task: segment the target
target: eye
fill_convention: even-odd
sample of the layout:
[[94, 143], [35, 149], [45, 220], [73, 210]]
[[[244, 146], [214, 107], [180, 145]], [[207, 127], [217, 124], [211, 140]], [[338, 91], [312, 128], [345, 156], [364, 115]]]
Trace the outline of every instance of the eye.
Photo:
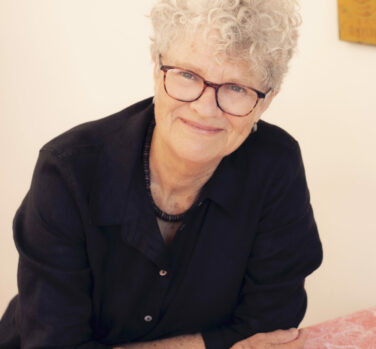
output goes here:
[[240, 86], [236, 85], [228, 85], [229, 90], [232, 92], [242, 94], [246, 94], [246, 89]]
[[188, 80], [195, 80], [196, 78], [197, 77], [193, 74], [187, 71], [181, 71], [180, 74], [180, 76]]

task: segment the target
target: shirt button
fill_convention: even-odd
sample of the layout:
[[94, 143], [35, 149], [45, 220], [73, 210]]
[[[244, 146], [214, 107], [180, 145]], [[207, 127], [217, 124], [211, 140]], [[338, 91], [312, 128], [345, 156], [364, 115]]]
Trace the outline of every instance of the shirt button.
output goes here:
[[201, 201], [196, 205], [199, 207], [203, 205], [203, 202]]
[[153, 316], [147, 315], [144, 317], [144, 321], [147, 322], [151, 322], [153, 318], [151, 317]]
[[185, 227], [187, 225], [183, 224], [180, 226], [180, 231], [182, 231]]
[[167, 271], [162, 269], [162, 270], [159, 271], [159, 275], [163, 277], [167, 275]]

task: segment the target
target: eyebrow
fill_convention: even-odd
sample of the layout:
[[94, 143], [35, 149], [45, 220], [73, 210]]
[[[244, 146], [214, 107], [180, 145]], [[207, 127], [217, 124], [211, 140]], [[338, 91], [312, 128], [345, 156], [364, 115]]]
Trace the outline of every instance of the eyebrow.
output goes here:
[[201, 68], [196, 66], [189, 63], [188, 63], [177, 61], [176, 66], [183, 68], [183, 69], [192, 70], [192, 72], [196, 72], [200, 74], [200, 75], [204, 75], [204, 73], [201, 69]]
[[[207, 80], [204, 76], [205, 74], [200, 67], [198, 67], [189, 63], [185, 62], [176, 61], [176, 67], [178, 67], [182, 69], [188, 70], [194, 73], [196, 73], [206, 80]], [[250, 83], [234, 78], [227, 80], [223, 83], [232, 83], [245, 86], [247, 87], [251, 87], [257, 89], [257, 87], [254, 87], [254, 82], [250, 81], [248, 82]]]

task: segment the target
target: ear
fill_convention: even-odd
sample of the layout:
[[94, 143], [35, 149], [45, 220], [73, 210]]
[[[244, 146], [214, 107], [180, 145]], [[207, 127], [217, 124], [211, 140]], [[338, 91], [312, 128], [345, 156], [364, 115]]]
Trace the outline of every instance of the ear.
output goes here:
[[256, 116], [254, 120], [254, 122], [256, 122], [260, 119], [262, 115], [268, 108], [273, 100], [277, 95], [279, 91], [277, 91], [271, 90], [266, 96], [265, 98], [261, 100], [261, 102], [259, 106], [260, 109], [258, 111]]
[[154, 96], [157, 96], [158, 94], [159, 89], [163, 86], [163, 83], [161, 79], [163, 79], [163, 74], [161, 70], [160, 69], [160, 62], [159, 57], [158, 55], [154, 55], [152, 56], [153, 66], [153, 70], [154, 90]]
[[261, 113], [263, 113], [267, 110], [274, 98], [278, 95], [279, 91], [271, 90], [266, 96], [263, 100], [262, 103], [261, 108]]
[[152, 57], [153, 65], [153, 76], [156, 81], [159, 71], [158, 60], [159, 59], [155, 56]]
[[159, 54], [155, 54], [152, 56], [153, 66], [154, 66], [153, 71], [153, 76], [156, 81], [160, 73], [160, 56]]

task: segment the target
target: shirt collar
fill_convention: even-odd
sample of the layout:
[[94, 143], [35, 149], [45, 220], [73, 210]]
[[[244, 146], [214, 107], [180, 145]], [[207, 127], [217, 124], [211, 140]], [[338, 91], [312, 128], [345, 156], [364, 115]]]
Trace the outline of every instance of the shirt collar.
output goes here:
[[135, 174], [139, 175], [139, 166], [142, 166], [142, 156], [143, 144], [148, 125], [150, 121], [154, 116], [154, 106], [151, 101], [151, 99], [147, 99], [113, 116], [119, 118], [120, 127], [110, 135], [110, 139], [104, 142], [98, 161], [92, 187], [92, 192], [90, 196], [90, 208], [94, 222], [98, 225], [112, 225], [121, 224], [123, 219], [123, 215], [127, 207], [127, 202], [132, 184], [132, 179]]
[[245, 153], [248, 151], [248, 144], [250, 136], [241, 147], [231, 154], [223, 158], [213, 175], [205, 185], [202, 191], [201, 198], [204, 199], [209, 199], [218, 205], [227, 213], [234, 218], [241, 209], [243, 195], [242, 195], [247, 185], [249, 169], [250, 164], [245, 160], [248, 158]]

